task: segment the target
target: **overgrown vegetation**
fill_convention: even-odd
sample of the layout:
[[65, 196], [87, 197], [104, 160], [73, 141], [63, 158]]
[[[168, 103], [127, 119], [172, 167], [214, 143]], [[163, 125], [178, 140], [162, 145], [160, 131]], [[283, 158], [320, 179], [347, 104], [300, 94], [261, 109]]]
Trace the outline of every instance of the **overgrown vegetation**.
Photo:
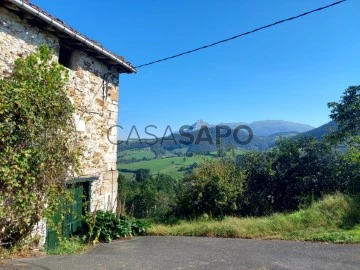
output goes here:
[[145, 169], [137, 170], [135, 179], [130, 179], [120, 175], [118, 180], [119, 194], [119, 199], [121, 203], [121, 214], [128, 214], [137, 218], [147, 218], [164, 219], [172, 210], [176, 201], [177, 191], [179, 187], [179, 183], [174, 179], [169, 176], [163, 174], [151, 175], [149, 170]]
[[244, 218], [232, 217], [228, 217], [218, 220], [210, 218], [206, 216], [190, 221], [182, 221], [174, 225], [163, 225], [161, 224], [153, 225], [146, 234], [153, 235], [201, 236], [214, 237], [231, 237], [261, 239], [283, 239], [317, 241], [321, 241], [341, 243], [360, 243], [360, 211], [360, 197], [352, 197], [341, 195], [331, 195], [325, 197], [322, 201], [314, 203], [311, 207], [302, 209], [290, 214], [274, 214], [268, 217], [250, 217]]
[[78, 236], [79, 237], [75, 237], [68, 239], [63, 239], [58, 243], [60, 244], [55, 247], [56, 248], [46, 249], [46, 253], [49, 255], [66, 255], [81, 254], [85, 252], [89, 249], [89, 245], [88, 243], [84, 241]]
[[99, 241], [108, 243], [115, 239], [125, 238], [143, 234], [149, 228], [150, 224], [146, 221], [133, 219], [126, 216], [119, 216], [109, 211], [97, 211], [95, 215], [95, 222], [92, 229], [88, 230], [88, 234], [84, 236], [87, 241], [97, 242]]
[[52, 51], [47, 47], [41, 46], [37, 52], [15, 62], [14, 71], [10, 77], [0, 80], [0, 219], [0, 242], [15, 245], [22, 241], [28, 236], [37, 222], [46, 216], [51, 216], [57, 209], [58, 199], [65, 191], [65, 181], [78, 167], [79, 151], [75, 141], [76, 135], [73, 117], [74, 108], [67, 96], [65, 87], [68, 77], [67, 70], [52, 59]]
[[199, 165], [185, 180], [176, 211], [178, 215], [184, 218], [194, 218], [205, 214], [218, 218], [226, 215], [257, 216], [267, 215], [277, 212], [284, 212], [297, 210], [301, 206], [310, 205], [313, 201], [321, 198], [325, 195], [337, 192], [349, 192], [350, 186], [354, 186], [358, 180], [359, 166], [347, 158], [346, 154], [336, 153], [328, 143], [318, 141], [312, 138], [305, 138], [298, 140], [280, 139], [276, 148], [265, 152], [249, 152], [241, 156], [237, 162], [231, 158], [207, 161]]

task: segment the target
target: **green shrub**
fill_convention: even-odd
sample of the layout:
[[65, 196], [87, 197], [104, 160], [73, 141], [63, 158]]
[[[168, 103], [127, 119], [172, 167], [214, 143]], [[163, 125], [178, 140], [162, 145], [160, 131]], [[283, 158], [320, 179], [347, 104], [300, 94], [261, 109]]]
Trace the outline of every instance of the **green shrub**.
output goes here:
[[237, 203], [237, 199], [243, 192], [245, 178], [243, 173], [241, 172], [234, 159], [230, 158], [221, 158], [223, 159], [203, 161], [191, 174], [185, 177], [183, 185], [183, 189], [179, 193], [178, 205], [175, 210], [178, 216], [189, 217], [198, 217], [205, 214], [215, 217], [222, 217], [226, 215], [230, 215], [238, 211]]
[[148, 221], [139, 219], [138, 220], [134, 220], [131, 225], [131, 228], [134, 235], [141, 235], [145, 233], [150, 226], [150, 223]]
[[150, 226], [148, 222], [141, 220], [133, 220], [126, 216], [119, 217], [115, 214], [109, 211], [96, 211], [96, 220], [93, 232], [95, 236], [99, 241], [108, 242], [108, 243], [115, 239], [122, 238], [131, 237], [137, 235], [143, 234]]

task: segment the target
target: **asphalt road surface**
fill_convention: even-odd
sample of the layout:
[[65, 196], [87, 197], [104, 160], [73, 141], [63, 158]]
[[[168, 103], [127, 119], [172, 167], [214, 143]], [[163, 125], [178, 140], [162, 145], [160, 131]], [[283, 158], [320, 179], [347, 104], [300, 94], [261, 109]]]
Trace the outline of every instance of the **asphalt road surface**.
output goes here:
[[132, 270], [143, 269], [222, 269], [226, 270], [235, 269], [290, 269], [294, 270], [299, 269], [349, 269], [360, 270], [360, 245], [339, 245], [319, 243], [263, 240], [252, 240], [213, 238], [167, 237], [140, 237], [131, 240], [121, 241], [115, 241], [110, 244], [100, 244], [84, 255], [66, 256], [49, 256], [27, 259], [20, 259], [12, 261], [1, 267], [5, 269], [35, 269], [42, 270], [57, 269], [61, 270], [94, 269], [128, 269]]

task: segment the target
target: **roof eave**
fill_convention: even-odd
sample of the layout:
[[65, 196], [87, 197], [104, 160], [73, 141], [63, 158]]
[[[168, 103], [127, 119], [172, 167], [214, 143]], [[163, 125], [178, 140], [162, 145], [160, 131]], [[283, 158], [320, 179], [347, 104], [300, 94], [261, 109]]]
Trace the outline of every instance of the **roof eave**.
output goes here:
[[88, 39], [84, 36], [76, 32], [72, 29], [66, 26], [61, 24], [52, 18], [43, 13], [31, 6], [31, 5], [20, 0], [7, 0], [12, 3], [22, 8], [33, 15], [43, 20], [44, 20], [55, 28], [65, 33], [75, 39], [85, 44], [93, 49], [109, 58], [113, 61], [122, 66], [121, 73], [136, 73], [136, 70], [131, 64], [124, 61], [117, 57], [109, 51], [103, 48], [92, 41]]

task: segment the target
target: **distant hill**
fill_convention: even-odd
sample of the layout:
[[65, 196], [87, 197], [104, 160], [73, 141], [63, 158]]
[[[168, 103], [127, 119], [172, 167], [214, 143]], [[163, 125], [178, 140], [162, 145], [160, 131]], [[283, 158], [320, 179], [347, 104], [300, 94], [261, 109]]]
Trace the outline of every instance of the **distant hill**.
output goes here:
[[[251, 123], [240, 122], [236, 123], [223, 123], [218, 125], [228, 125], [232, 130], [232, 134], [234, 133], [234, 129], [240, 125], [248, 125], [253, 131], [253, 139], [247, 144], [240, 144], [236, 142], [233, 136], [222, 139], [222, 147], [225, 148], [229, 146], [244, 150], [265, 150], [274, 146], [276, 141], [279, 136], [286, 137], [291, 137], [313, 129], [311, 126], [303, 124], [279, 120], [267, 120], [265, 121], [259, 121]], [[212, 144], [203, 141], [198, 144], [183, 145], [179, 143], [180, 139], [188, 141], [188, 138], [184, 138], [180, 133], [174, 131], [174, 138], [170, 135], [163, 138], [158, 138], [158, 142], [146, 140], [150, 143], [155, 143], [150, 147], [156, 154], [156, 156], [165, 154], [170, 152], [175, 153], [209, 153], [217, 150], [216, 141], [216, 125], [210, 124], [203, 120], [199, 120], [192, 125], [192, 131], [188, 130], [186, 132], [196, 138], [198, 138], [201, 128], [205, 126], [207, 127], [212, 140]], [[149, 147], [143, 140], [141, 144], [138, 140], [136, 140], [126, 145], [126, 144], [119, 145], [119, 150], [142, 149]], [[245, 141], [249, 137], [246, 131], [243, 130], [237, 135], [241, 141]], [[207, 136], [203, 131], [201, 138], [205, 138]], [[176, 144], [174, 141], [175, 137]]]
[[309, 125], [291, 122], [287, 121], [277, 120], [268, 120], [266, 121], [259, 121], [251, 123], [249, 125], [252, 129], [254, 133], [255, 134], [259, 136], [267, 136], [279, 133], [299, 132], [300, 133], [308, 131], [313, 129], [315, 128]]
[[324, 136], [329, 134], [337, 130], [337, 124], [333, 121], [331, 121], [319, 127], [300, 134], [297, 136], [310, 136], [315, 137], [318, 139], [322, 139]]
[[250, 123], [241, 122], [237, 123], [224, 123], [224, 125], [227, 125], [233, 128], [240, 125], [246, 125], [250, 127], [253, 131], [254, 135], [259, 136], [268, 136], [279, 133], [285, 133], [289, 132], [302, 133], [314, 129], [314, 127], [306, 124], [303, 124], [292, 122], [280, 120], [267, 120], [263, 121], [258, 121]]

